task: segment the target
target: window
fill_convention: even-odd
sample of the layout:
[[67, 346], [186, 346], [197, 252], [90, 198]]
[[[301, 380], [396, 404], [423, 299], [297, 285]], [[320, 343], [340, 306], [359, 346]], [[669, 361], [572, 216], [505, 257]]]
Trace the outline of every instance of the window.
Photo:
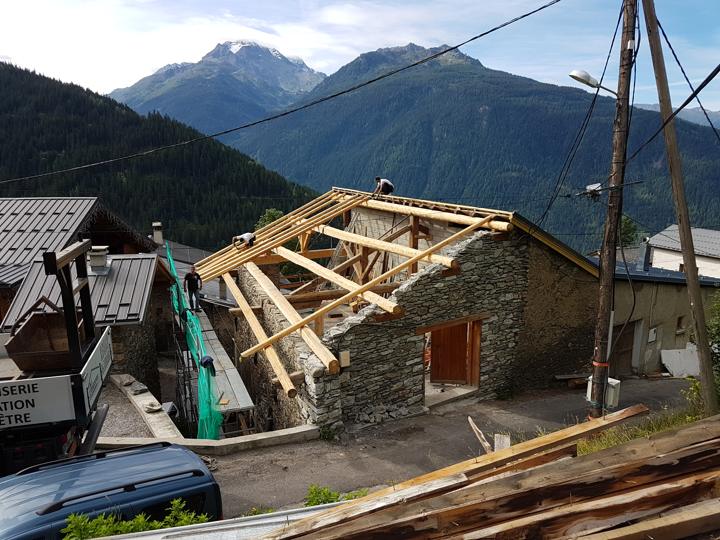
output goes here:
[[685, 271], [685, 267], [683, 263], [680, 263], [679, 266], [679, 271], [684, 273]]

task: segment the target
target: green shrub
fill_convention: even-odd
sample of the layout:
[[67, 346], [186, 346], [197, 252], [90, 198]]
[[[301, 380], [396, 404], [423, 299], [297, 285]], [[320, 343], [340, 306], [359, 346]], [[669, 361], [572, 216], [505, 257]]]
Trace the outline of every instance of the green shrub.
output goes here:
[[270, 507], [265, 507], [261, 505], [257, 507], [252, 507], [248, 512], [244, 514], [244, 517], [253, 516], [272, 513], [276, 510]]
[[312, 484], [308, 487], [308, 491], [305, 500], [305, 506], [308, 507], [337, 502], [342, 501], [346, 501], [362, 497], [368, 494], [368, 488], [360, 489], [347, 493], [343, 495], [339, 492], [332, 490], [328, 487]]
[[102, 514], [92, 519], [82, 514], [71, 514], [67, 519], [67, 526], [60, 531], [64, 534], [64, 540], [89, 540], [94, 538], [181, 526], [208, 522], [209, 518], [204, 514], [198, 515], [194, 512], [185, 509], [185, 501], [181, 499], [174, 499], [169, 507], [167, 516], [161, 521], [148, 519], [145, 514], [140, 514], [129, 520], [120, 520], [116, 514]]

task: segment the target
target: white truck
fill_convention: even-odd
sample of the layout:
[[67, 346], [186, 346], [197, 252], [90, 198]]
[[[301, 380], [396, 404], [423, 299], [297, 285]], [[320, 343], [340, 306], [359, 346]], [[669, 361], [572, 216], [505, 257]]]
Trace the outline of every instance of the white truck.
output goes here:
[[[36, 464], [93, 451], [107, 412], [107, 406], [97, 407], [98, 398], [112, 363], [111, 329], [107, 326], [98, 337], [94, 325], [85, 255], [90, 247], [90, 240], [77, 243], [58, 253], [48, 252], [43, 255], [46, 275], [57, 275], [64, 307], [60, 309], [43, 297], [21, 319], [22, 324], [11, 332], [11, 337], [6, 346], [9, 355], [22, 371], [11, 380], [0, 381], [0, 477]], [[37, 311], [38, 306], [43, 303], [49, 305], [55, 312]], [[80, 298], [80, 305], [76, 307], [75, 296]], [[75, 263], [75, 278], [70, 268]]]

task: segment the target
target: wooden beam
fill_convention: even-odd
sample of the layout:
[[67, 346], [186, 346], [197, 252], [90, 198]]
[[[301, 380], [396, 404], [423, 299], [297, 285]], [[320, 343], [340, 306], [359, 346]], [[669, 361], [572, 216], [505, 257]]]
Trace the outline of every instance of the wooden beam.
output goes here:
[[[244, 316], [244, 311], [240, 308], [229, 308], [229, 313], [236, 317], [240, 317]], [[262, 306], [258, 306], [252, 305], [251, 309], [256, 316], [262, 314]]]
[[[394, 213], [415, 216], [438, 222], [446, 222], [464, 225], [470, 225], [479, 219], [478, 217], [472, 217], [465, 214], [456, 214], [447, 212], [397, 204], [382, 201], [374, 199], [369, 199], [359, 206]], [[486, 223], [485, 228], [506, 232], [510, 231], [514, 228], [511, 223], [493, 219]], [[344, 195], [348, 198], [352, 195]]]
[[[303, 371], [294, 371], [289, 374], [289, 377], [295, 386], [299, 386], [305, 382], [305, 375]], [[271, 380], [271, 384], [275, 386], [281, 386], [278, 378], [274, 376]]]
[[[260, 343], [268, 338], [262, 326], [255, 315], [250, 305], [244, 297], [238, 286], [230, 275], [226, 273], [222, 277], [227, 285], [228, 289], [242, 311], [249, 325], [251, 330]], [[289, 398], [293, 398], [297, 395], [297, 391], [287, 373], [283, 364], [274, 348], [270, 347], [265, 350], [265, 355], [286, 394]]]
[[322, 337], [324, 333], [324, 326], [325, 319], [324, 317], [320, 317], [314, 321], [314, 325], [313, 329], [315, 333], [318, 337]]
[[[419, 222], [420, 218], [415, 215], [411, 215], [410, 234], [409, 247], [413, 249], [418, 249], [418, 244]], [[415, 264], [411, 265], [409, 272], [412, 274], [417, 273], [418, 267], [416, 262]]]
[[[366, 279], [374, 267], [381, 253], [380, 251], [376, 251], [373, 255], [371, 260], [368, 263], [359, 280], [362, 284]], [[411, 227], [407, 226], [396, 231], [391, 234], [383, 234], [379, 239], [384, 241], [391, 242], [396, 239], [410, 231]]]
[[[321, 265], [283, 247], [278, 247], [273, 250], [273, 252], [284, 257], [289, 261], [294, 263], [339, 286], [349, 291], [357, 290], [360, 286], [352, 281]], [[402, 308], [395, 303], [371, 291], [367, 291], [361, 295], [366, 301], [376, 304], [384, 310], [388, 312], [396, 314], [401, 312]]]
[[483, 226], [493, 219], [495, 215], [491, 215], [441, 241], [414, 257], [389, 270], [365, 284], [357, 290], [349, 292], [344, 296], [321, 307], [312, 314], [301, 321], [278, 333], [263, 342], [242, 352], [242, 357], [248, 357], [304, 326], [310, 322], [341, 305], [366, 292], [397, 274], [401, 272], [415, 262], [428, 257], [432, 253], [441, 249], [447, 245], [454, 243], [467, 234]]
[[[268, 254], [257, 256], [253, 261], [253, 262], [259, 266], [275, 265], [284, 263], [285, 259], [276, 255]], [[308, 259], [318, 259], [329, 258], [334, 255], [335, 249], [331, 248], [326, 249], [308, 250], [309, 251], [299, 252]]]
[[[295, 295], [306, 293], [310, 289], [314, 287], [316, 288], [319, 284], [326, 280], [320, 277], [315, 278], [301, 287], [291, 292], [289, 295], [291, 297]], [[339, 273], [352, 266], [361, 259], [359, 254], [358, 256], [351, 257], [331, 269], [333, 272]], [[274, 257], [278, 257], [284, 261], [287, 260], [278, 255], [272, 255]]]
[[340, 506], [297, 521], [271, 537], [276, 540], [287, 540], [315, 532], [324, 527], [337, 525], [345, 522], [354, 517], [363, 516], [375, 512], [379, 507], [375, 504], [382, 496], [414, 486], [422, 485], [428, 482], [454, 474], [462, 474], [475, 479], [488, 475], [500, 467], [525, 459], [533, 459], [541, 453], [564, 447], [573, 442], [614, 426], [638, 415], [648, 413], [648, 408], [642, 405], [635, 405], [604, 417], [592, 420], [516, 444], [507, 449], [474, 458], [422, 475], [370, 494], [365, 497], [348, 502]]
[[[251, 262], [247, 262], [245, 266], [248, 271], [279, 310], [284, 317], [292, 324], [299, 322], [302, 318], [295, 309], [274, 284], [262, 271], [258, 266]], [[300, 329], [300, 335], [310, 349], [319, 359], [323, 363], [330, 374], [338, 373], [340, 369], [338, 361], [322, 342], [318, 336], [309, 327], [304, 327]]]
[[[423, 252], [402, 245], [368, 237], [334, 228], [326, 225], [318, 225], [314, 227], [315, 231], [328, 236], [364, 247], [396, 254], [408, 258], [412, 258]], [[459, 266], [456, 260], [450, 257], [430, 253], [426, 255], [428, 261], [434, 263], [441, 264], [449, 268], [455, 268]]]
[[[330, 289], [306, 293], [302, 293], [297, 295], [291, 293], [285, 297], [292, 304], [300, 304], [312, 302], [337, 299], [345, 295], [346, 293], [346, 289]], [[392, 282], [394, 283], [383, 284], [372, 288], [371, 292], [379, 294], [386, 294], [392, 292], [405, 282]]]
[[720, 527], [720, 497], [685, 506], [681, 509], [668, 514], [649, 519], [623, 527], [594, 534], [583, 535], [583, 540], [614, 540], [618, 539], [633, 540], [646, 540], [650, 538], [686, 538], [717, 531]]

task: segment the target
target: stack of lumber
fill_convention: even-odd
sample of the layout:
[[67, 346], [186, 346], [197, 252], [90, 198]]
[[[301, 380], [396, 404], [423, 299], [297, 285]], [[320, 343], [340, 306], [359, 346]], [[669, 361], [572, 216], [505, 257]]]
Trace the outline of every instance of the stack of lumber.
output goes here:
[[683, 538], [720, 529], [720, 416], [692, 424], [682, 429], [645, 438], [584, 456], [576, 457], [576, 442], [646, 411], [645, 406], [639, 405], [625, 410], [444, 468], [307, 518], [272, 532], [267, 539], [341, 539], [450, 538], [454, 539], [513, 538]]

